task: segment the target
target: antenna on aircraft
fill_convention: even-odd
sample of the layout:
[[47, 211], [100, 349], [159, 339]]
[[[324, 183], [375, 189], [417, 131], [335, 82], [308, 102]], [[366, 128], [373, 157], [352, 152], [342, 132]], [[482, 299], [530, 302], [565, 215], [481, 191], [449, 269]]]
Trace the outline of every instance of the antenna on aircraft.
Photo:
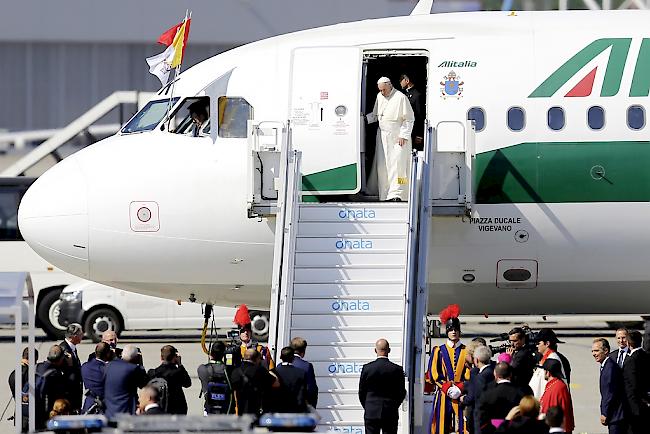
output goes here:
[[412, 11], [410, 15], [412, 16], [417, 15], [429, 15], [431, 12], [434, 0], [419, 0], [419, 1], [416, 5]]

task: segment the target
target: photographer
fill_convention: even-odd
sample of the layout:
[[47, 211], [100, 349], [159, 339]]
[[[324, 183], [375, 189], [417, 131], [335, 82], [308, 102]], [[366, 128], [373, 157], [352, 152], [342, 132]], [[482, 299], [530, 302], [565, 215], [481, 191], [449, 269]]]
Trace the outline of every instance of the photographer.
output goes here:
[[535, 363], [533, 352], [528, 344], [526, 333], [522, 327], [514, 327], [508, 334], [508, 340], [510, 345], [506, 351], [512, 358], [511, 366], [513, 371], [512, 378], [512, 382], [516, 385], [522, 387], [528, 385], [533, 374]]
[[[161, 348], [161, 365], [154, 369], [150, 369], [148, 373], [150, 379], [161, 378], [166, 381], [168, 389], [168, 397], [162, 396], [163, 406], [163, 410], [170, 414], [187, 414], [188, 410], [187, 402], [182, 388], [191, 388], [191, 379], [181, 361], [181, 356], [173, 345], [166, 345]], [[169, 400], [165, 403], [164, 401], [165, 397]]]

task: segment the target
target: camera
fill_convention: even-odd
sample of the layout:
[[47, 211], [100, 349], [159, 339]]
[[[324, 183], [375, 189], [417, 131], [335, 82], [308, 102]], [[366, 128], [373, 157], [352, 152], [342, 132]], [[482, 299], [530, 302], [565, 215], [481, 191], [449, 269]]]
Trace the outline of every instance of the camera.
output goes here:
[[494, 345], [490, 344], [488, 345], [493, 354], [497, 354], [502, 353], [512, 346], [511, 342], [509, 340], [510, 333], [516, 333], [520, 329], [524, 333], [525, 341], [523, 349], [528, 349], [532, 352], [536, 352], [536, 337], [537, 333], [532, 330], [527, 324], [523, 324], [519, 327], [515, 327], [509, 333], [502, 333], [497, 337], [490, 339], [490, 342], [497, 342], [499, 343]]

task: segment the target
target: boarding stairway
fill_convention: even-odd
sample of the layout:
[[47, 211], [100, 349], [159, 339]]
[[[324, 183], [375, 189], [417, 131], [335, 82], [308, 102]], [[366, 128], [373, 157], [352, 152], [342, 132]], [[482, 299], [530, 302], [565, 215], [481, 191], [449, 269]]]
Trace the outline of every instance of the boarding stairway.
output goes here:
[[414, 157], [410, 202], [356, 203], [302, 203], [300, 191], [300, 153], [290, 150], [290, 140], [286, 140], [281, 159], [276, 236], [271, 303], [270, 346], [279, 362], [280, 349], [289, 344], [292, 337], [300, 336], [308, 341], [306, 359], [313, 363], [319, 390], [317, 411], [321, 418], [318, 430], [360, 434], [364, 432], [363, 411], [358, 398], [359, 377], [363, 365], [375, 359], [374, 344], [377, 339], [386, 338], [391, 344], [390, 360], [403, 366], [406, 373], [405, 386], [409, 392], [400, 412], [400, 432], [413, 432], [413, 425], [421, 421], [421, 403], [415, 403], [412, 398], [421, 388], [420, 364], [426, 318], [426, 289], [424, 273], [416, 273], [417, 269], [425, 270], [426, 252], [420, 250], [419, 239], [427, 239], [427, 225], [418, 225], [420, 214], [430, 212], [425, 201], [419, 200], [429, 182], [422, 182], [421, 176], [428, 173], [421, 158]]

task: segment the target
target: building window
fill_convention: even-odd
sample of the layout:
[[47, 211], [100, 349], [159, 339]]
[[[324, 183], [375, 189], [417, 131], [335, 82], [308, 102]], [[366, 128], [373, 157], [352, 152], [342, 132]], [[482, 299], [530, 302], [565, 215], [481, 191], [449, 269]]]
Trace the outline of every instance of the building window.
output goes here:
[[589, 128], [593, 130], [601, 130], [604, 126], [605, 122], [605, 118], [604, 109], [599, 106], [593, 106], [588, 109], [587, 116], [587, 120]]
[[486, 123], [486, 119], [485, 112], [482, 108], [478, 107], [473, 107], [468, 110], [467, 117], [468, 120], [473, 120], [476, 132], [479, 132], [484, 130]]
[[633, 105], [628, 108], [627, 115], [627, 121], [628, 127], [634, 130], [639, 130], [645, 127], [645, 111], [643, 107], [638, 105]]
[[507, 113], [507, 122], [508, 128], [514, 131], [520, 131], [524, 128], [525, 124], [525, 113], [522, 107], [511, 107]]
[[558, 131], [564, 128], [565, 124], [565, 115], [564, 110], [560, 107], [555, 106], [550, 108], [547, 113], [547, 119], [548, 127], [554, 131]]
[[218, 102], [218, 133], [219, 137], [228, 138], [247, 138], [247, 121], [253, 119], [253, 108], [244, 98], [238, 97], [219, 97]]

